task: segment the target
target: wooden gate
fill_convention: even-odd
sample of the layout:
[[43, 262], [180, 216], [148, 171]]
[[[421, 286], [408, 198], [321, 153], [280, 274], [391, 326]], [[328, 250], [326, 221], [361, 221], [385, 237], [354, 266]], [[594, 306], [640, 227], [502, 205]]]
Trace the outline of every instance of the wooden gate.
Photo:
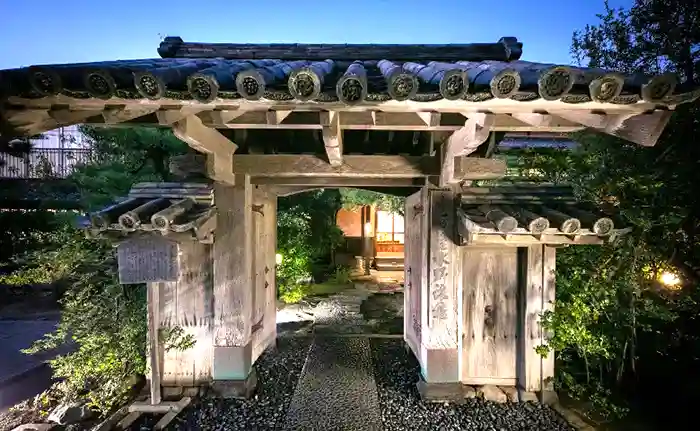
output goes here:
[[488, 384], [514, 386], [516, 382], [517, 317], [518, 255], [516, 247], [497, 247], [464, 247], [463, 254], [463, 315], [462, 382], [466, 384], [482, 385]]

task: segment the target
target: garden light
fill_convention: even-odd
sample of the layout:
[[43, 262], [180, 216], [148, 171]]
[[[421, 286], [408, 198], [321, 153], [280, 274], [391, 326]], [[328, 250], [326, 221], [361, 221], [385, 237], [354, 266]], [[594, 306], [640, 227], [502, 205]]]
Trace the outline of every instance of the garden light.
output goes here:
[[667, 286], [674, 286], [679, 285], [681, 281], [677, 274], [671, 272], [665, 271], [664, 270], [659, 277], [659, 281], [663, 284]]

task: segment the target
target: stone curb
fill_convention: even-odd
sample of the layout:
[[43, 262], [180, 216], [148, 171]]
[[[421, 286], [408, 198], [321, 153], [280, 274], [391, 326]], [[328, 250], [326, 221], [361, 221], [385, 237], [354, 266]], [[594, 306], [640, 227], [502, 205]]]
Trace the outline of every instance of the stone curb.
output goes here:
[[597, 431], [597, 428], [588, 423], [583, 416], [565, 407], [559, 402], [556, 402], [549, 405], [554, 410], [566, 420], [575, 430], [580, 431]]

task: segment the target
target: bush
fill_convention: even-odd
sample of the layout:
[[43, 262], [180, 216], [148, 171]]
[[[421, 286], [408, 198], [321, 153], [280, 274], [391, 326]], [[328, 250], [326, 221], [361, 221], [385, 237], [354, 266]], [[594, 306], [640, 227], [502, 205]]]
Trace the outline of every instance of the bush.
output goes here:
[[278, 295], [284, 302], [297, 302], [308, 293], [305, 286], [312, 282], [315, 274], [329, 262], [332, 250], [342, 242], [342, 233], [335, 223], [335, 216], [340, 206], [340, 196], [337, 190], [321, 190], [280, 198], [278, 206], [278, 216], [277, 249], [283, 260], [277, 267], [277, 277]]
[[116, 261], [110, 242], [85, 239], [85, 233], [69, 226], [65, 226], [43, 238], [46, 249], [31, 252], [21, 258], [23, 269], [2, 277], [0, 281], [9, 284], [61, 283], [69, 286], [60, 302], [63, 310], [60, 322], [55, 332], [47, 334], [24, 352], [29, 354], [56, 349], [68, 342], [77, 347], [73, 352], [59, 356], [49, 362], [56, 378], [63, 379], [63, 395], [69, 399], [85, 397], [91, 406], [101, 412], [106, 412], [123, 401], [136, 377], [145, 372], [146, 320], [146, 302], [145, 285], [123, 286], [118, 283], [116, 271]]

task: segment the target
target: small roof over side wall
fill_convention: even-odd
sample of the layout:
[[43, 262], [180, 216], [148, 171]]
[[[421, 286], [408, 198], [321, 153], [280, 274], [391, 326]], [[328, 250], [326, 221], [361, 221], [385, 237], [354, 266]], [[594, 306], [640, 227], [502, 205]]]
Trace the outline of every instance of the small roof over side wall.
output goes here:
[[460, 197], [461, 206], [457, 209], [458, 227], [462, 245], [490, 245], [523, 246], [538, 244], [563, 245], [600, 244], [613, 240], [629, 230], [621, 227], [616, 215], [601, 213], [599, 208], [586, 208], [575, 200], [571, 188], [567, 186], [547, 186], [523, 183], [507, 186], [463, 188]]

